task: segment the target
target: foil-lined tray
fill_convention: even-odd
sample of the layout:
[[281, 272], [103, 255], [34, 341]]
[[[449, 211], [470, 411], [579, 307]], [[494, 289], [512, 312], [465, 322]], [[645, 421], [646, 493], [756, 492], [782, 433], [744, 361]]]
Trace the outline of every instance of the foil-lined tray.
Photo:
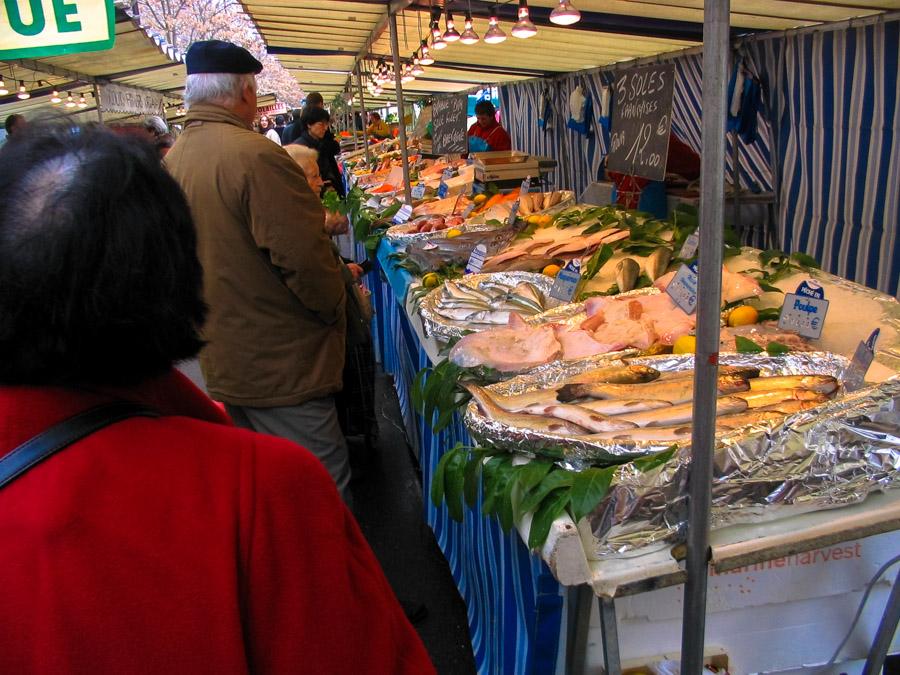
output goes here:
[[[468, 333], [495, 327], [489, 324], [473, 324], [461, 321], [456, 321], [443, 316], [436, 311], [438, 303], [443, 293], [443, 284], [429, 293], [420, 301], [419, 312], [427, 335], [445, 341], [460, 337]], [[467, 275], [453, 282], [463, 286], [476, 287], [485, 280], [513, 286], [523, 282], [531, 283], [547, 297], [555, 279], [539, 273], [515, 271]]]
[[[766, 521], [863, 502], [870, 493], [900, 486], [900, 379], [894, 378], [833, 400], [817, 408], [789, 416], [781, 425], [721, 436], [715, 449], [710, 528], [717, 529], [732, 525]], [[618, 467], [608, 494], [592, 512], [578, 524], [588, 558], [594, 560], [641, 555], [683, 539], [688, 521], [687, 496], [691, 449], [682, 447], [666, 465], [641, 473], [630, 463]]]
[[[444, 239], [448, 230], [452, 228], [430, 232], [418, 232], [412, 231], [417, 221], [426, 220], [437, 216], [420, 216], [409, 222], [392, 226], [386, 230], [385, 235], [393, 244], [407, 244], [435, 239]], [[455, 227], [464, 233], [469, 232], [483, 232], [500, 229], [501, 225], [466, 221]]]
[[[464, 421], [473, 438], [480, 443], [533, 456], [542, 456], [564, 463], [570, 468], [579, 470], [589, 466], [619, 463], [671, 447], [672, 441], [597, 440], [583, 435], [561, 436], [522, 427], [513, 427], [485, 416], [473, 400], [465, 410]], [[849, 363], [845, 357], [824, 352], [804, 352], [772, 357], [753, 354], [720, 354], [721, 365], [751, 366], [759, 369], [762, 375], [815, 374], [832, 375], [840, 380]], [[486, 387], [489, 392], [504, 395], [512, 395], [552, 387], [595, 366], [579, 362], [555, 362], [537, 372], [532, 372]], [[792, 425], [797, 417], [815, 415], [817, 410], [831, 405], [830, 401], [819, 407], [786, 417], [782, 422], [762, 422], [758, 425], [743, 428], [738, 432], [723, 432], [717, 435], [721, 442], [741, 443], [746, 438], [751, 445], [758, 436], [766, 437], [776, 429]], [[693, 355], [665, 355], [627, 359], [627, 363], [647, 365], [662, 371], [673, 371], [693, 368]], [[609, 355], [604, 365], [624, 365], [624, 360], [611, 360]], [[687, 447], [690, 441], [683, 441], [678, 444]]]

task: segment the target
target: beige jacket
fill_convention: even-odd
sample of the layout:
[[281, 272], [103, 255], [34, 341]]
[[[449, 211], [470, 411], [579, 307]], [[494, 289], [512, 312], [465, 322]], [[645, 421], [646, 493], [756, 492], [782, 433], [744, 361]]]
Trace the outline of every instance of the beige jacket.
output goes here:
[[345, 290], [338, 262], [333, 254], [330, 240], [323, 231], [324, 211], [318, 197], [309, 188], [301, 170], [282, 148], [250, 130], [239, 117], [218, 106], [194, 105], [186, 118], [185, 129], [164, 161], [188, 197], [198, 235], [198, 252], [204, 271], [204, 296], [211, 310], [203, 334], [208, 343], [199, 356], [211, 397], [229, 404], [262, 407], [294, 405], [339, 391], [344, 360], [345, 320]]

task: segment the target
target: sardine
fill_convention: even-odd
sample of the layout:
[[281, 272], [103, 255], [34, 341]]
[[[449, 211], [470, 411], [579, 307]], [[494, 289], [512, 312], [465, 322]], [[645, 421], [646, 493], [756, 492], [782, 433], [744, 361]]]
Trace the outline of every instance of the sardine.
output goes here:
[[620, 293], [634, 289], [641, 271], [640, 266], [633, 258], [624, 258], [616, 265], [616, 282]]
[[679, 426], [659, 427], [639, 427], [634, 429], [593, 434], [587, 437], [587, 440], [597, 441], [626, 442], [638, 442], [642, 441], [651, 442], [677, 442], [690, 441], [692, 430], [691, 425], [683, 425]]
[[[693, 401], [686, 403], [639, 413], [627, 413], [620, 416], [640, 427], [655, 426], [667, 426], [691, 423], [693, 412]], [[720, 396], [716, 402], [716, 415], [721, 416], [739, 413], [747, 410], [748, 404], [744, 399], [730, 396]]]
[[665, 274], [668, 268], [672, 254], [669, 248], [659, 247], [652, 252], [646, 259], [644, 267], [645, 272], [651, 281], [653, 281]]
[[588, 433], [586, 429], [574, 423], [560, 419], [519, 413], [511, 413], [504, 410], [493, 401], [491, 395], [484, 389], [476, 385], [468, 384], [464, 387], [470, 392], [482, 411], [487, 417], [512, 427], [529, 429], [546, 433], [564, 436], [571, 435], [582, 435]]
[[612, 366], [599, 368], [585, 372], [566, 380], [566, 383], [573, 384], [579, 383], [583, 384], [592, 383], [627, 384], [634, 384], [650, 382], [660, 377], [660, 372], [652, 367], [641, 365], [627, 365], [625, 366]]
[[751, 381], [751, 391], [766, 391], [780, 389], [790, 389], [801, 388], [826, 394], [830, 394], [837, 390], [839, 384], [835, 377], [825, 375], [786, 375], [782, 376], [760, 377]]
[[817, 404], [826, 399], [824, 394], [810, 390], [797, 388], [798, 389], [781, 389], [757, 391], [751, 390], [734, 394], [746, 400], [750, 408], [758, 409], [773, 406], [789, 405], [791, 401], [813, 401]]
[[590, 409], [605, 415], [616, 415], [632, 413], [636, 413], [670, 407], [672, 404], [666, 401], [642, 400], [637, 400], [594, 399], [578, 403], [581, 407]]
[[[688, 379], [657, 381], [645, 384], [602, 384], [596, 383], [563, 385], [560, 389], [558, 395], [559, 400], [565, 402], [584, 397], [603, 399], [638, 399], [667, 401], [673, 404], [684, 403], [693, 400], [693, 379]], [[740, 377], [727, 375], [718, 377], [717, 391], [721, 395], [749, 390], [748, 381]]]
[[632, 422], [616, 417], [608, 417], [577, 405], [556, 403], [548, 405], [542, 404], [534, 404], [526, 407], [522, 411], [535, 415], [553, 417], [573, 423], [594, 433], [612, 431], [633, 428], [638, 426]]
[[545, 301], [543, 293], [532, 284], [527, 282], [520, 282], [513, 290], [516, 295], [523, 297], [533, 302], [539, 307], [543, 308]]

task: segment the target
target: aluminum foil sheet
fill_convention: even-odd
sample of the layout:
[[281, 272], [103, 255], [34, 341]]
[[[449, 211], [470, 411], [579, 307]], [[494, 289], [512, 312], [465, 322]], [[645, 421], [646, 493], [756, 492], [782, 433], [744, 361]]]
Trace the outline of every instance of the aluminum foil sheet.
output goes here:
[[[833, 400], [818, 408], [789, 416], [782, 424], [721, 437], [715, 452], [712, 492], [711, 529], [716, 529], [736, 524], [767, 521], [861, 502], [871, 493], [900, 485], [900, 379], [895, 378]], [[687, 486], [690, 450], [682, 447], [670, 463], [646, 473], [637, 472], [631, 463], [618, 468], [610, 493], [579, 526], [588, 557], [597, 561], [609, 556], [641, 555], [660, 545], [669, 545], [682, 539], [687, 525]]]
[[[574, 192], [563, 190], [561, 201], [555, 205], [546, 209], [542, 209], [529, 214], [521, 215], [519, 217], [526, 217], [529, 215], [540, 215], [549, 214], [553, 215], [571, 206], [575, 205], [576, 201]], [[472, 222], [481, 222], [485, 219], [482, 213], [472, 217]]]
[[[474, 401], [466, 407], [464, 421], [471, 434], [479, 443], [530, 455], [550, 458], [563, 463], [569, 468], [579, 470], [588, 466], [619, 463], [671, 447], [672, 441], [649, 442], [645, 441], [600, 441], [584, 436], [562, 436], [520, 427], [513, 427], [484, 416]], [[839, 378], [849, 363], [843, 356], [820, 352], [803, 352], [774, 357], [751, 354], [722, 354], [719, 362], [724, 365], [739, 365], [759, 368], [762, 375], [815, 374], [831, 375]], [[487, 387], [488, 391], [504, 395], [512, 395], [550, 387], [599, 365], [622, 365], [621, 354], [608, 354], [604, 363], [558, 362], [545, 367], [539, 372], [533, 372]], [[663, 372], [693, 368], [693, 355], [666, 355], [627, 359], [628, 363], [649, 365]], [[740, 433], [721, 433], [718, 438], [739, 444], [742, 440], [768, 435], [774, 423], [762, 423], [759, 428], [745, 427]], [[790, 416], [774, 428], [792, 423], [794, 417]], [[808, 415], [820, 408], [815, 408], [801, 414]], [[690, 443], [682, 442], [685, 447]]]
[[[438, 301], [442, 298], [443, 286], [436, 288], [423, 298], [419, 306], [419, 313], [422, 319], [426, 334], [437, 339], [447, 341], [454, 338], [458, 338], [468, 333], [488, 329], [495, 326], [488, 324], [473, 324], [449, 319], [437, 313], [436, 308]], [[463, 286], [477, 287], [482, 281], [491, 281], [513, 286], [523, 282], [529, 282], [547, 296], [554, 282], [553, 278], [539, 273], [523, 272], [499, 272], [468, 275], [454, 281]]]
[[[435, 216], [421, 216], [410, 222], [392, 226], [386, 230], [385, 235], [393, 244], [409, 244], [415, 242], [423, 242], [436, 239], [445, 239], [447, 230], [441, 230], [433, 232], [424, 232], [420, 233], [411, 231], [416, 221], [430, 218]], [[467, 221], [456, 227], [463, 232], [486, 232], [501, 229], [495, 224], [478, 223], [471, 221]]]

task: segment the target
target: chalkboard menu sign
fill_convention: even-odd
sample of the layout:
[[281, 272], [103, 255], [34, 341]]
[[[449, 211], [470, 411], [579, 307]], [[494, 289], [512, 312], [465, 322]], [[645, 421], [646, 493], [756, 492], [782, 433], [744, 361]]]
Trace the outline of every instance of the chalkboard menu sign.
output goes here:
[[618, 75], [613, 85], [613, 106], [611, 128], [610, 150], [607, 161], [607, 170], [638, 176], [654, 180], [663, 180], [665, 176], [674, 86], [674, 65], [658, 65], [626, 70]]
[[468, 149], [467, 140], [467, 111], [468, 99], [467, 95], [435, 98], [432, 105], [432, 151], [436, 154], [466, 153]]

